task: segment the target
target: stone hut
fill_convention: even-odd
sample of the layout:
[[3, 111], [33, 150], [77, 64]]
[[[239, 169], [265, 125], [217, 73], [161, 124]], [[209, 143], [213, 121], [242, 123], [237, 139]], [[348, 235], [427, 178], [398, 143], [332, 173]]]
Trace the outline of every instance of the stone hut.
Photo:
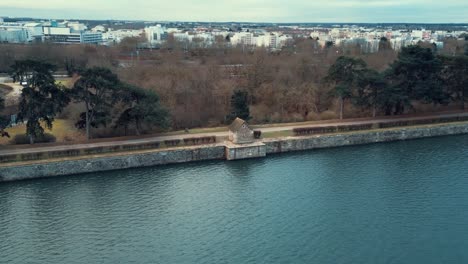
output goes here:
[[233, 122], [229, 127], [229, 140], [234, 143], [237, 144], [246, 144], [255, 142], [254, 137], [254, 132], [248, 125], [246, 121], [239, 118], [236, 118]]

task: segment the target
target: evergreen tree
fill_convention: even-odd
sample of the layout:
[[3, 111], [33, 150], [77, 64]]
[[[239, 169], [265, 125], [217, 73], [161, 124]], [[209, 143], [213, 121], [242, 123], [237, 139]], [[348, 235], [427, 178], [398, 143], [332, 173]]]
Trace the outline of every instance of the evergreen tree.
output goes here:
[[398, 60], [394, 62], [386, 72], [386, 76], [393, 91], [402, 98], [396, 99], [393, 111], [394, 114], [402, 114], [407, 106], [412, 108], [411, 101], [421, 101], [425, 103], [443, 104], [447, 102], [448, 94], [444, 92], [441, 80], [439, 74], [442, 66], [440, 60], [435, 57], [431, 49], [417, 46], [409, 46], [402, 49], [398, 57]]
[[[8, 126], [9, 122], [9, 121], [7, 117], [8, 116], [0, 115], [0, 137], [5, 137], [5, 136], [9, 137], [8, 133], [3, 130]], [[4, 100], [0, 95], [0, 113], [3, 111], [4, 107]]]
[[77, 102], [83, 102], [85, 105], [86, 111], [80, 115], [82, 119], [76, 123], [77, 127], [86, 129], [86, 136], [88, 140], [90, 139], [91, 127], [96, 128], [100, 126], [105, 126], [112, 121], [111, 116], [111, 110], [114, 104], [117, 100], [116, 93], [119, 89], [121, 84], [117, 76], [108, 69], [100, 67], [96, 67], [85, 70], [82, 74], [80, 78], [74, 85], [70, 93], [71, 97]]
[[333, 95], [339, 98], [340, 108], [340, 119], [343, 119], [344, 113], [344, 104], [346, 100], [352, 98], [353, 92], [357, 86], [360, 79], [360, 75], [365, 71], [367, 64], [361, 59], [357, 59], [349, 57], [340, 56], [332, 66], [331, 66], [325, 79], [329, 83], [334, 83], [334, 88], [332, 92]]
[[122, 101], [126, 106], [126, 108], [121, 114], [116, 122], [116, 126], [124, 126], [126, 131], [129, 125], [133, 123], [137, 135], [140, 135], [142, 125], [146, 125], [151, 127], [156, 126], [160, 128], [167, 128], [169, 125], [169, 115], [166, 109], [163, 108], [160, 103], [159, 97], [155, 92], [130, 85], [124, 85], [119, 92], [120, 97]]
[[384, 78], [381, 74], [374, 70], [365, 70], [359, 76], [356, 94], [353, 99], [353, 103], [356, 105], [366, 109], [372, 109], [372, 116], [376, 117], [378, 110], [384, 108], [384, 106], [388, 97], [384, 95], [387, 88], [387, 84]]
[[443, 67], [441, 71], [441, 77], [443, 81], [447, 91], [451, 95], [451, 99], [460, 103], [460, 108], [464, 110], [465, 108], [465, 102], [468, 96], [468, 56], [460, 55], [455, 57], [441, 56], [440, 58], [443, 64]]
[[235, 91], [231, 98], [231, 112], [228, 116], [227, 118], [229, 122], [231, 122], [236, 118], [238, 117], [242, 119], [247, 121], [251, 119], [250, 114], [250, 112], [248, 102], [248, 92], [246, 91], [236, 90], [238, 91]]
[[54, 65], [45, 62], [33, 60], [16, 61], [11, 68], [11, 76], [15, 82], [20, 82], [23, 87], [20, 101], [20, 105], [18, 117], [19, 120], [27, 121], [26, 126], [26, 132], [30, 139], [30, 143], [33, 144], [36, 137], [43, 136], [44, 130], [41, 123], [42, 121], [48, 129], [52, 128], [53, 122], [56, 115], [69, 103], [69, 99], [62, 86], [57, 85], [53, 75], [56, 68]]
[[390, 50], [392, 49], [391, 44], [386, 37], [382, 37], [379, 42], [379, 51]]

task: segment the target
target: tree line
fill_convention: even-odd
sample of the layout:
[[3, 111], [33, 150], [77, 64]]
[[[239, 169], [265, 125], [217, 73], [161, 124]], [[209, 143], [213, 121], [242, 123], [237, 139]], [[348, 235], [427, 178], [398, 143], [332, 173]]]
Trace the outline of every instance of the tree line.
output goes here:
[[[23, 86], [18, 111], [18, 120], [26, 122], [26, 132], [32, 145], [35, 139], [44, 135], [44, 128], [51, 129], [56, 116], [71, 102], [84, 105], [85, 111], [80, 114], [80, 118], [75, 125], [85, 130], [87, 139], [91, 138], [93, 128], [114, 124], [114, 128], [124, 127], [126, 129], [131, 125], [138, 136], [142, 126], [157, 126], [165, 129], [169, 124], [168, 113], [160, 104], [159, 97], [155, 92], [122, 82], [111, 70], [101, 67], [96, 67], [85, 69], [77, 73], [78, 77], [71, 88], [67, 88], [56, 81], [53, 75], [56, 69], [55, 65], [43, 61], [33, 60], [21, 60], [15, 62], [11, 67], [10, 73], [14, 82], [18, 82]], [[116, 123], [113, 119], [113, 112], [117, 112]]]
[[404, 113], [408, 109], [413, 109], [415, 103], [447, 105], [451, 102], [459, 103], [460, 109], [464, 110], [468, 89], [468, 55], [451, 56], [435, 55], [431, 49], [418, 46], [410, 46], [402, 49], [397, 58], [386, 70], [380, 72], [368, 68], [366, 63], [362, 59], [343, 56], [339, 57], [329, 70], [325, 81], [333, 85], [332, 93], [339, 100], [340, 108], [340, 119], [344, 116], [345, 103], [349, 101], [355, 106], [366, 109], [371, 109], [374, 117], [379, 112], [389, 115], [396, 115]]
[[[145, 59], [132, 61], [120, 60], [114, 51], [105, 47], [77, 46], [62, 47], [67, 51], [53, 53], [54, 49], [62, 46], [40, 46], [31, 61], [49, 70], [32, 69], [36, 66], [14, 66], [11, 73], [24, 71], [29, 79], [32, 72], [44, 79], [43, 85], [50, 87], [41, 90], [34, 86], [30, 96], [39, 98], [48, 104], [34, 106], [27, 96], [24, 100], [31, 105], [23, 109], [21, 117], [25, 120], [29, 120], [28, 112], [44, 106], [45, 116], [39, 118], [45, 126], [61, 113], [68, 112], [73, 105], [73, 121], [91, 137], [104, 128], [114, 131], [132, 132], [138, 134], [147, 131], [150, 124], [165, 123], [162, 127], [177, 129], [212, 126], [227, 124], [237, 115], [256, 123], [272, 123], [383, 115], [393, 115], [429, 109], [452, 109], [458, 103], [460, 108], [464, 107], [466, 92], [466, 57], [462, 40], [449, 40], [443, 50], [422, 44], [405, 48], [398, 52], [392, 49], [388, 41], [382, 39], [379, 52], [372, 54], [363, 54], [359, 48], [330, 46], [322, 48], [314, 39], [296, 39], [293, 45], [275, 53], [260, 49], [245, 50], [232, 47], [228, 49], [221, 46], [208, 49], [200, 49], [196, 52], [174, 49], [151, 51], [141, 51], [140, 56], [146, 55]], [[52, 71], [65, 68], [74, 78], [74, 85], [68, 89], [53, 81]], [[11, 49], [0, 57], [8, 55], [10, 60], [17, 57]], [[41, 131], [41, 127], [31, 124], [31, 131]], [[29, 60], [13, 60], [13, 65], [24, 63]], [[158, 107], [148, 107], [153, 101], [157, 101]], [[126, 52], [132, 50], [131, 46], [121, 49]], [[48, 60], [49, 56], [59, 56], [52, 60]], [[165, 110], [164, 115], [158, 115], [161, 110]]]

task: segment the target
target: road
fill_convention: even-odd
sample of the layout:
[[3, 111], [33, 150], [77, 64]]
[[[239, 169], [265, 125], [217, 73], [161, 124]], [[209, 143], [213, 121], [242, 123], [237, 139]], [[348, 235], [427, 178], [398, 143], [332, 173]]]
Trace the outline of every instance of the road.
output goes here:
[[[125, 145], [142, 144], [158, 142], [166, 140], [185, 139], [185, 138], [209, 136], [224, 137], [228, 136], [228, 132], [226, 127], [226, 131], [220, 132], [205, 133], [159, 136], [145, 138], [116, 141], [102, 142], [82, 144], [64, 145], [33, 147], [13, 149], [0, 149], [0, 156], [12, 155], [28, 153], [33, 153], [53, 151], [64, 151], [74, 149], [84, 149], [98, 147], [108, 147]], [[308, 127], [321, 127], [339, 125], [361, 125], [379, 122], [385, 122], [406, 121], [440, 117], [445, 117], [468, 116], [468, 113], [463, 113], [439, 114], [428, 116], [411, 117], [389, 118], [382, 118], [363, 120], [341, 121], [316, 124], [307, 124], [309, 123], [290, 125], [255, 128], [256, 130], [260, 130], [264, 133], [271, 132], [275, 132], [291, 130], [295, 128]]]

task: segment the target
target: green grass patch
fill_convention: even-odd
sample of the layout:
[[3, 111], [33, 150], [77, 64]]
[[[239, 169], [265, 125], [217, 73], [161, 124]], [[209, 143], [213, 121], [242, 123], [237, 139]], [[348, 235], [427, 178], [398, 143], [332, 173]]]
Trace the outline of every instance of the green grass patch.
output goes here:
[[292, 130], [284, 130], [284, 131], [266, 132], [262, 133], [262, 138], [272, 138], [289, 137], [294, 136], [294, 134]]
[[[82, 132], [76, 129], [72, 122], [68, 120], [56, 119], [51, 130], [47, 129], [43, 132], [53, 135], [56, 139], [57, 142], [63, 142], [78, 141], [79, 139], [84, 137]], [[8, 132], [11, 138], [0, 137], [0, 144], [12, 144], [11, 139], [12, 139], [19, 135], [24, 135], [26, 132], [26, 125], [23, 124], [5, 129], [6, 132]]]
[[174, 131], [161, 134], [162, 135], [166, 136], [177, 135], [183, 135], [198, 134], [209, 133], [224, 132], [228, 132], [228, 128], [226, 127], [215, 127], [213, 128], [199, 128], [189, 129], [188, 133], [183, 130]]
[[73, 84], [73, 79], [71, 78], [66, 78], [64, 79], [56, 80], [56, 84], [62, 85], [66, 87], [67, 88], [72, 88]]

